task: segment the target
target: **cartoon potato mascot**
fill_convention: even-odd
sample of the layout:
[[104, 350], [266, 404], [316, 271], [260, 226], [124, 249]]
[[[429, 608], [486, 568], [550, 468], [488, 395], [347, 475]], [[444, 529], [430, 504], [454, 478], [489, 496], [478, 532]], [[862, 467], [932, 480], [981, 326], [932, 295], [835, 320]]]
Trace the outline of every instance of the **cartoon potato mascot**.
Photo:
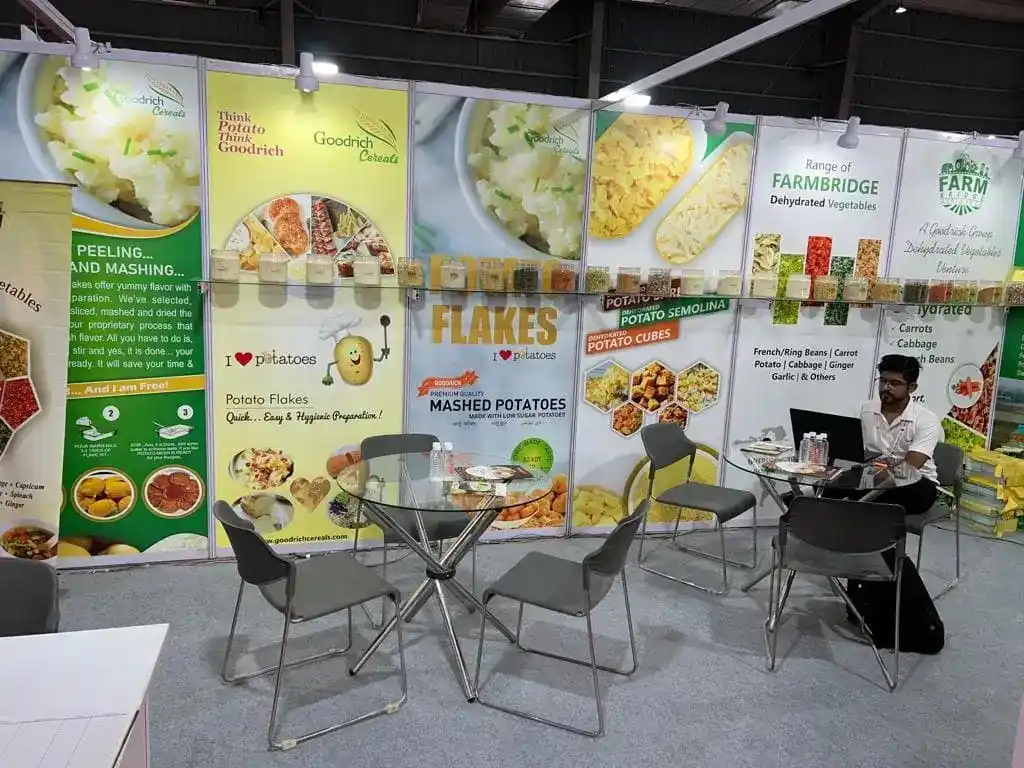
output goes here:
[[345, 314], [339, 314], [321, 326], [319, 333], [320, 339], [334, 339], [333, 361], [328, 364], [322, 382], [326, 387], [334, 383], [330, 368], [335, 367], [342, 380], [351, 386], [361, 386], [366, 384], [372, 379], [374, 363], [386, 360], [390, 353], [387, 341], [387, 329], [390, 324], [390, 319], [386, 314], [379, 317], [384, 336], [384, 345], [379, 356], [374, 357], [372, 345], [364, 336], [351, 335], [351, 330], [361, 323], [360, 318]]

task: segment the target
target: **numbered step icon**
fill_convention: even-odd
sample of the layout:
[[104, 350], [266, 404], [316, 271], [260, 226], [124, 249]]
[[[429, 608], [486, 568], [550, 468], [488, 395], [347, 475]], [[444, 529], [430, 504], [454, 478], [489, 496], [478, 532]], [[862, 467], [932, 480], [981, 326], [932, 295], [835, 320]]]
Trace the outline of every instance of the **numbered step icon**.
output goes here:
[[103, 408], [102, 413], [103, 418], [109, 422], [116, 422], [120, 416], [120, 411], [115, 405], [109, 405]]

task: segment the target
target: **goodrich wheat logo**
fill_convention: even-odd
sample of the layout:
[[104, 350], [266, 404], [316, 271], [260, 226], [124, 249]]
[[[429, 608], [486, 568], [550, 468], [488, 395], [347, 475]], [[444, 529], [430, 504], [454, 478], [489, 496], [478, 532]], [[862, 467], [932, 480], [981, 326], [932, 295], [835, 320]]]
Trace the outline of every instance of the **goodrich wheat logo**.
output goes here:
[[942, 165], [939, 175], [939, 198], [942, 205], [957, 215], [968, 215], [980, 209], [983, 205], [987, 194], [990, 177], [989, 167], [985, 164], [977, 162], [965, 152], [956, 157], [952, 162], [947, 162]]

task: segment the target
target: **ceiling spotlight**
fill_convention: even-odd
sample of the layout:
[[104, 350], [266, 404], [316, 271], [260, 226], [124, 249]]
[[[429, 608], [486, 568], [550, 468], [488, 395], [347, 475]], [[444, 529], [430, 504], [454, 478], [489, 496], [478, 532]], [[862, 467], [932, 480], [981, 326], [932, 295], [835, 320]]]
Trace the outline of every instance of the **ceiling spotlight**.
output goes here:
[[72, 67], [85, 71], [89, 71], [98, 67], [98, 58], [96, 54], [96, 47], [91, 39], [90, 34], [88, 29], [83, 27], [76, 27], [74, 30], [75, 51], [71, 54], [70, 61]]
[[840, 136], [837, 141], [838, 146], [845, 149], [854, 149], [858, 147], [859, 143], [858, 129], [861, 121], [856, 115], [849, 118], [845, 131]]
[[1024, 129], [1019, 134], [1018, 140], [1018, 144], [1013, 153], [1013, 158], [1016, 159], [1024, 160]]
[[300, 53], [300, 61], [299, 72], [295, 78], [295, 88], [304, 93], [311, 93], [317, 91], [319, 87], [319, 81], [314, 71], [314, 58], [312, 53], [306, 52]]
[[641, 107], [648, 106], [651, 102], [651, 96], [644, 93], [636, 93], [625, 97], [623, 100], [623, 105], [630, 107]]
[[727, 129], [727, 119], [729, 108], [729, 104], [723, 101], [718, 103], [715, 109], [714, 115], [706, 124], [706, 131], [712, 135], [720, 135], [725, 133]]
[[908, 9], [901, 3], [899, 3], [893, 12], [896, 14], [902, 14], [906, 13]]
[[335, 62], [317, 60], [313, 62], [312, 69], [315, 74], [321, 76], [332, 76], [338, 74], [339, 70], [339, 66]]

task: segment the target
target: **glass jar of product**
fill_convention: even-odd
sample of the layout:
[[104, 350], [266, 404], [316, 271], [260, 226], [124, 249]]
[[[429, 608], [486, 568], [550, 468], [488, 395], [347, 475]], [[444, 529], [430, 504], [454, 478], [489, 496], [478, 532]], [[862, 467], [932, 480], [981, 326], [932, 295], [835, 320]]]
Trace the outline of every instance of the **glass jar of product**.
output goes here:
[[800, 300], [809, 299], [811, 291], [811, 277], [808, 275], [797, 273], [788, 276], [785, 289], [785, 296], [787, 299]]
[[899, 279], [893, 278], [877, 278], [874, 283], [871, 289], [870, 296], [871, 300], [887, 303], [895, 303], [900, 300], [901, 290], [901, 285]]
[[307, 284], [320, 285], [329, 285], [334, 283], [336, 272], [334, 261], [330, 256], [320, 255], [313, 255], [306, 260], [305, 271], [305, 280]]
[[379, 286], [381, 281], [380, 263], [377, 257], [366, 255], [360, 255], [355, 258], [353, 262], [355, 285], [360, 286]]
[[928, 282], [917, 280], [908, 280], [903, 284], [902, 299], [902, 303], [909, 304], [922, 304], [927, 302], [928, 296]]
[[718, 273], [717, 284], [715, 294], [722, 296], [740, 296], [742, 291], [742, 278], [739, 271], [729, 270], [723, 270]]
[[506, 280], [506, 274], [504, 262], [498, 259], [484, 259], [480, 261], [478, 268], [478, 283], [481, 290], [489, 292], [503, 292], [507, 289]]
[[703, 270], [683, 270], [681, 278], [681, 290], [683, 295], [690, 296], [703, 295], [705, 286], [705, 275]]
[[672, 274], [670, 269], [658, 268], [653, 268], [648, 270], [647, 281], [647, 294], [651, 296], [660, 297], [670, 296], [672, 291]]
[[610, 275], [610, 269], [606, 266], [587, 266], [584, 279], [584, 289], [586, 293], [593, 294], [597, 294], [606, 293], [609, 289], [611, 284]]
[[641, 292], [641, 269], [633, 267], [621, 267], [617, 269], [616, 280], [616, 292], [624, 294], [635, 294]]
[[1017, 306], [1024, 305], [1024, 282], [1020, 281], [1010, 281], [1005, 285], [1004, 296], [1004, 302], [1008, 305]]
[[264, 253], [259, 256], [258, 274], [260, 282], [273, 283], [287, 283], [289, 257], [285, 254], [281, 253]]
[[928, 303], [947, 303], [951, 300], [953, 289], [953, 282], [946, 280], [934, 280], [929, 283], [928, 298]]
[[404, 287], [414, 287], [416, 288], [424, 286], [424, 271], [422, 262], [404, 257], [401, 257], [397, 260], [396, 269], [398, 284]]
[[835, 301], [838, 297], [839, 282], [838, 277], [831, 275], [822, 275], [814, 278], [812, 288], [812, 294], [815, 301]]
[[538, 291], [540, 286], [540, 276], [539, 269], [537, 264], [529, 261], [518, 261], [513, 272], [513, 289], [518, 292], [527, 293], [534, 293]]
[[977, 303], [978, 283], [974, 281], [955, 281], [953, 283], [949, 302], [957, 304], [973, 304]]
[[240, 273], [240, 256], [239, 252], [231, 250], [211, 250], [210, 267], [210, 279], [217, 281], [235, 281], [239, 279]]
[[465, 290], [467, 283], [467, 267], [465, 263], [458, 259], [448, 259], [440, 261], [439, 270], [439, 281], [441, 289], [452, 290]]
[[557, 264], [550, 270], [550, 287], [553, 292], [571, 292], [575, 290], [577, 273], [575, 267], [569, 264]]
[[766, 274], [752, 275], [750, 282], [750, 296], [756, 298], [775, 298], [778, 288], [778, 276], [773, 273]]
[[1003, 300], [1003, 287], [1001, 283], [994, 281], [980, 281], [978, 284], [977, 300], [978, 304], [990, 306], [999, 305]]
[[870, 284], [870, 279], [863, 277], [852, 277], [845, 280], [843, 291], [843, 297], [845, 301], [852, 302], [859, 302], [867, 300], [869, 296]]

